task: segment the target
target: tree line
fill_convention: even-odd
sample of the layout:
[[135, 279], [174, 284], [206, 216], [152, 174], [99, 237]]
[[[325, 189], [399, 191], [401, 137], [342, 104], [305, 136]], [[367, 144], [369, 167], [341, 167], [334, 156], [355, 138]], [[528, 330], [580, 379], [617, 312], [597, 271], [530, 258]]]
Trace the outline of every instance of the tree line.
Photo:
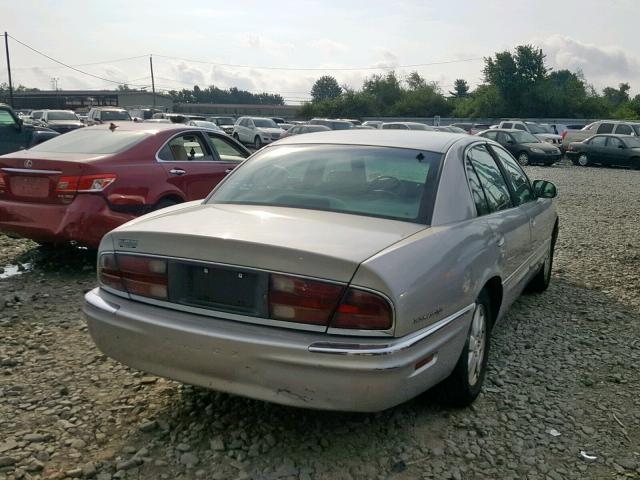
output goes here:
[[581, 71], [573, 72], [565, 69], [553, 71], [546, 65], [544, 52], [531, 45], [521, 45], [510, 51], [500, 52], [484, 60], [483, 83], [472, 90], [465, 79], [456, 79], [452, 90], [445, 94], [436, 82], [426, 82], [417, 72], [412, 72], [405, 78], [401, 78], [393, 71], [367, 77], [359, 90], [340, 85], [334, 77], [327, 75], [320, 77], [313, 86], [311, 92], [312, 101], [302, 106], [301, 116], [307, 118], [317, 116], [328, 117], [405, 116], [430, 117], [435, 115], [456, 117], [487, 118], [518, 117], [640, 119], [640, 95], [630, 98], [630, 84], [621, 82], [617, 87], [606, 87], [600, 92], [587, 82]]

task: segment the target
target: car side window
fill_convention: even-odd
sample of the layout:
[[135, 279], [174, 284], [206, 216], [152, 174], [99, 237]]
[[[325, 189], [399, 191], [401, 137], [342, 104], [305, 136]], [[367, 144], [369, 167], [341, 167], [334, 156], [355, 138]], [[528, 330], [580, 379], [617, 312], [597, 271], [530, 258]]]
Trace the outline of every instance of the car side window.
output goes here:
[[503, 127], [501, 128], [511, 129], [512, 127], [512, 123], [508, 122], [507, 123], [503, 123]]
[[510, 208], [512, 205], [509, 189], [503, 175], [493, 157], [484, 145], [481, 145], [471, 148], [468, 154], [468, 158], [477, 175], [485, 195], [488, 206], [488, 211], [493, 212]]
[[247, 157], [246, 153], [241, 150], [229, 141], [213, 133], [208, 133], [209, 139], [218, 153], [219, 156], [222, 161], [226, 161], [241, 162]]
[[483, 137], [493, 140], [497, 140], [497, 136], [498, 132], [493, 131], [491, 132], [486, 132], [481, 136], [485, 136]]
[[508, 134], [504, 132], [498, 132], [497, 137], [497, 139], [498, 143], [502, 144], [506, 144], [510, 142], [508, 141], [511, 140], [511, 136]]
[[507, 177], [515, 195], [517, 201], [519, 205], [535, 200], [536, 198], [528, 178], [520, 166], [512, 156], [503, 149], [492, 146], [490, 148], [495, 152], [503, 166]]
[[623, 143], [620, 139], [613, 137], [608, 137], [607, 143], [607, 147], [610, 148], [624, 148], [624, 144]]
[[465, 165], [467, 173], [467, 177], [472, 196], [477, 212], [478, 216], [486, 215], [490, 212], [484, 192], [477, 175], [470, 161], [469, 157], [466, 158]]
[[160, 151], [158, 156], [161, 160], [170, 161], [212, 161], [213, 159], [202, 137], [196, 133], [187, 133], [177, 136], [170, 140]]
[[521, 131], [526, 131], [526, 129], [524, 125], [520, 124], [514, 124], [514, 129], [523, 130]]
[[12, 115], [6, 110], [0, 110], [0, 125], [16, 125], [16, 123]]
[[605, 146], [607, 137], [601, 136], [595, 136], [590, 140], [589, 144], [593, 146], [603, 147]]
[[632, 130], [631, 126], [624, 124], [618, 124], [615, 131], [616, 134], [631, 135], [633, 134], [633, 130]]
[[610, 123], [604, 123], [600, 124], [596, 132], [596, 133], [601, 134], [603, 134], [612, 133], [614, 126], [614, 124]]

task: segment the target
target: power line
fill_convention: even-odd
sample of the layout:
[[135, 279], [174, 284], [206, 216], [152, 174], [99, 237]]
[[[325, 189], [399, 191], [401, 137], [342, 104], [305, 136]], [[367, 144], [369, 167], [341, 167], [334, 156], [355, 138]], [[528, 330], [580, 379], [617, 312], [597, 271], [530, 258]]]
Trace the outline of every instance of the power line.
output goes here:
[[[108, 82], [116, 84], [123, 84], [128, 82], [117, 81], [98, 76], [74, 67], [56, 59], [36, 49], [17, 39], [11, 35], [8, 36], [21, 45], [36, 53], [45, 57], [52, 61], [70, 69], [82, 74], [98, 79]], [[132, 85], [140, 87], [144, 85]]]
[[[114, 63], [131, 60], [135, 59], [148, 58], [148, 55], [142, 55], [138, 56], [116, 59], [108, 61], [95, 62], [82, 64], [71, 65], [71, 67], [79, 67], [99, 65]], [[53, 69], [68, 68], [65, 64], [64, 66], [24, 66], [12, 67], [17, 70], [33, 69], [37, 68], [42, 69]], [[11, 38], [15, 40], [12, 36]]]
[[167, 56], [154, 54], [156, 57], [168, 59], [179, 60], [187, 62], [198, 63], [224, 67], [243, 68], [262, 70], [297, 71], [348, 71], [371, 70], [383, 70], [393, 68], [412, 68], [441, 65], [474, 61], [483, 60], [483, 57], [442, 61], [426, 63], [388, 66], [345, 67], [336, 67], [338, 68], [324, 67], [320, 68], [316, 67], [312, 68], [300, 67], [271, 67], [222, 63], [190, 59], [179, 57]]

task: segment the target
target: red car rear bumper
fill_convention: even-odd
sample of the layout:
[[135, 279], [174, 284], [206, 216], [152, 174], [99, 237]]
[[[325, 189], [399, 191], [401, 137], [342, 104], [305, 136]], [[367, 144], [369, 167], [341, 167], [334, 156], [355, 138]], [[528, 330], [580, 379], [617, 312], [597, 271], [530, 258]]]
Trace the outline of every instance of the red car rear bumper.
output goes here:
[[115, 212], [111, 210], [103, 197], [91, 194], [78, 194], [70, 205], [34, 203], [0, 200], [0, 232], [10, 235], [28, 238], [43, 243], [63, 244], [72, 242], [92, 248], [97, 248], [103, 235], [120, 225], [134, 218], [132, 214]]

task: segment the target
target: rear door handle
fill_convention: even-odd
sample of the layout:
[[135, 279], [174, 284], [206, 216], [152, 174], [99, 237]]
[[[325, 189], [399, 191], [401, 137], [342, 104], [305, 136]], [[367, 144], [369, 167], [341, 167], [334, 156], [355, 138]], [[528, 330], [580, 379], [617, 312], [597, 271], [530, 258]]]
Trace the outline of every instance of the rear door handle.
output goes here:
[[233, 168], [230, 168], [225, 170], [225, 174], [228, 174], [232, 172], [233, 170]]
[[174, 175], [182, 175], [186, 174], [186, 172], [185, 170], [173, 168], [169, 172]]
[[533, 218], [531, 218], [530, 221], [531, 226], [534, 227], [535, 227], [536, 223], [536, 220]]
[[505, 245], [505, 240], [504, 236], [499, 236], [497, 240], [497, 246], [501, 248], [502, 247]]

